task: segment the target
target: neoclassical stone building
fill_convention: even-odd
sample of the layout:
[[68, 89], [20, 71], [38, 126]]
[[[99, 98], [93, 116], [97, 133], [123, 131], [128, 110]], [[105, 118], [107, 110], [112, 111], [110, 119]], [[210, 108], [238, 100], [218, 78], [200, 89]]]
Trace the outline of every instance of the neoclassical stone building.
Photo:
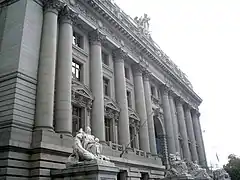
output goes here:
[[148, 31], [148, 15], [133, 20], [127, 15], [114, 3], [108, 0], [0, 0], [0, 166], [0, 179], [51, 179], [51, 170], [64, 168], [66, 161], [72, 150], [72, 138], [80, 128], [86, 129], [89, 125], [94, 135], [99, 138], [103, 145], [104, 153], [120, 168], [119, 179], [161, 179], [168, 164], [168, 154], [180, 152], [182, 158], [191, 161], [197, 161], [201, 166], [206, 167], [206, 158], [199, 118], [200, 114], [198, 108], [202, 100], [193, 90], [191, 84], [184, 74], [156, 44], [152, 39]]

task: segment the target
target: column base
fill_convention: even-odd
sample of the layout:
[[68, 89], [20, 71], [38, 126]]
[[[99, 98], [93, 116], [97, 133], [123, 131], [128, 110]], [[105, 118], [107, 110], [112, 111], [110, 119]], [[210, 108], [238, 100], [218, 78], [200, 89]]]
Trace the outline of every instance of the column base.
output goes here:
[[60, 137], [64, 135], [64, 136], [73, 137], [71, 133], [67, 132], [58, 132], [56, 131], [57, 134], [60, 134]]
[[38, 130], [47, 131], [54, 132], [54, 131], [53, 127], [41, 126], [37, 126], [39, 127], [34, 127], [34, 131], [40, 131]]

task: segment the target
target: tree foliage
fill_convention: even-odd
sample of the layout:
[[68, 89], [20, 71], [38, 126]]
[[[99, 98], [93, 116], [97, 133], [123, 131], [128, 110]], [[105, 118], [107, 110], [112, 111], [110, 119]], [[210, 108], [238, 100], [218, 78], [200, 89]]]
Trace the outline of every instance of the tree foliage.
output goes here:
[[228, 157], [228, 163], [225, 165], [224, 166], [225, 172], [226, 170], [229, 175], [230, 175], [231, 179], [232, 180], [240, 180], [240, 158], [233, 154], [230, 154]]

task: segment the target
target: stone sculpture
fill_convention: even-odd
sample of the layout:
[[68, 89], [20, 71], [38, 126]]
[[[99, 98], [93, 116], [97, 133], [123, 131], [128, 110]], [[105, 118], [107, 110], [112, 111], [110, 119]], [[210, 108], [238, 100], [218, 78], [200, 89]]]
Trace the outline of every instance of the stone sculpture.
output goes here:
[[99, 142], [99, 139], [92, 135], [91, 134], [91, 128], [87, 126], [86, 133], [84, 132], [82, 128], [79, 131], [74, 138], [73, 149], [73, 151], [71, 155], [69, 156], [67, 165], [70, 165], [77, 164], [82, 161], [100, 160], [109, 161], [109, 158], [108, 158], [100, 153], [102, 153], [102, 146]]
[[139, 18], [140, 17], [135, 17], [134, 20], [137, 24], [139, 29], [145, 36], [149, 36], [149, 23], [150, 19], [147, 14], [144, 14], [144, 16]]
[[188, 171], [190, 175], [191, 175], [196, 179], [207, 179], [205, 180], [209, 179], [210, 180], [211, 178], [206, 171], [207, 170], [200, 167], [199, 166], [197, 163], [198, 162], [189, 162], [188, 165]]
[[214, 180], [231, 180], [231, 179], [228, 173], [223, 169], [216, 169], [218, 170], [214, 170], [213, 173]]
[[181, 176], [191, 176], [188, 173], [188, 168], [185, 161], [181, 160], [179, 153], [175, 153], [177, 154], [170, 154], [169, 157], [170, 169], [167, 171], [165, 176], [168, 177], [172, 177], [172, 176], [176, 177]]

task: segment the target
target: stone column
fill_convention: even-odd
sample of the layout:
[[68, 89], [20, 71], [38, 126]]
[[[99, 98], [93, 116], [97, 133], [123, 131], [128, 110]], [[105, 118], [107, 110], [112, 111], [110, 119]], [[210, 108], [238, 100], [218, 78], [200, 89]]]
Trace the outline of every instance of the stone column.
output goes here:
[[162, 99], [163, 103], [164, 119], [165, 128], [167, 137], [168, 150], [169, 154], [175, 154], [176, 152], [174, 137], [172, 122], [171, 112], [170, 108], [169, 99], [169, 88], [165, 85], [161, 87], [162, 89]]
[[192, 157], [192, 161], [198, 161], [198, 157], [197, 153], [196, 144], [194, 132], [193, 127], [192, 118], [190, 110], [191, 107], [188, 104], [186, 105], [185, 106], [186, 123], [187, 129], [189, 139], [191, 143], [190, 144], [191, 153]]
[[103, 80], [102, 59], [102, 50], [101, 46], [102, 42], [105, 38], [105, 36], [101, 34], [97, 29], [89, 34], [90, 42], [90, 76], [91, 83], [90, 81], [91, 88], [94, 98], [92, 108], [92, 121], [91, 123], [92, 127], [92, 131], [95, 136], [99, 138], [100, 141], [105, 141], [105, 134], [104, 113], [104, 101], [103, 84]]
[[41, 44], [38, 72], [37, 94], [36, 99], [36, 106], [35, 125], [35, 129], [44, 129], [53, 130], [53, 119], [54, 97], [55, 73], [56, 54], [57, 44], [57, 39], [58, 17], [58, 12], [61, 8], [61, 4], [57, 1], [51, 1], [47, 2], [44, 6], [44, 19], [42, 31]]
[[177, 119], [176, 110], [174, 99], [173, 100], [174, 95], [172, 91], [170, 91], [169, 97], [169, 101], [171, 110], [171, 114], [173, 126], [174, 141], [175, 141], [176, 152], [179, 152], [180, 154], [180, 149], [178, 135], [179, 137], [178, 127], [178, 123]]
[[67, 134], [72, 135], [72, 113], [71, 96], [72, 74], [72, 39], [73, 33], [72, 26], [72, 22], [74, 14], [66, 5], [60, 15], [59, 39], [58, 44], [58, 53], [56, 73], [56, 86], [55, 109], [55, 131], [59, 133]]
[[184, 101], [179, 97], [178, 97], [176, 102], [177, 106], [177, 114], [179, 125], [179, 130], [182, 138], [183, 146], [183, 156], [186, 160], [191, 161], [191, 157], [188, 143], [188, 139], [186, 126], [184, 114], [183, 105]]
[[130, 142], [129, 122], [128, 111], [128, 107], [126, 89], [125, 72], [124, 64], [124, 60], [127, 56], [127, 53], [125, 52], [121, 49], [116, 49], [118, 50], [113, 51], [114, 62], [115, 68], [114, 70], [115, 74], [115, 87], [116, 99], [118, 104], [120, 108], [119, 124], [118, 129], [119, 127], [119, 144], [125, 145], [125, 146], [129, 144]]
[[199, 114], [195, 109], [193, 112], [192, 110], [192, 119], [194, 132], [195, 134], [196, 142], [198, 146], [198, 152], [199, 164], [204, 167], [206, 166], [206, 162], [204, 146], [203, 145], [201, 129], [199, 119], [200, 112]]
[[154, 114], [152, 109], [151, 92], [150, 86], [149, 79], [150, 72], [144, 72], [144, 79], [143, 77], [144, 82], [144, 86], [145, 98], [147, 114], [148, 126], [149, 140], [151, 153], [155, 155], [157, 154], [156, 146], [155, 131], [153, 117]]
[[150, 152], [149, 141], [148, 126], [146, 108], [145, 99], [143, 82], [143, 78], [142, 74], [143, 70], [141, 66], [141, 65], [138, 64], [133, 66], [134, 74], [134, 80], [135, 98], [136, 110], [139, 115], [140, 121], [140, 149], [146, 152]]

